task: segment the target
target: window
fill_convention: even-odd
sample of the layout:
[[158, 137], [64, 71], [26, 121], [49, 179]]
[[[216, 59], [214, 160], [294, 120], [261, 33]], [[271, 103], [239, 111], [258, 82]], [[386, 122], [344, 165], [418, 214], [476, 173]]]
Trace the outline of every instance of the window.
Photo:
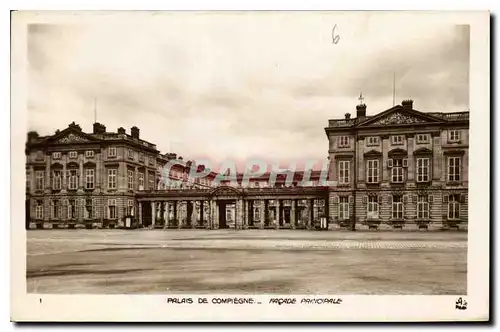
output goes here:
[[75, 219], [76, 217], [76, 203], [74, 199], [70, 199], [68, 202], [68, 219]]
[[403, 160], [401, 159], [389, 159], [392, 160], [391, 177], [392, 182], [395, 183], [402, 183], [404, 179], [403, 172]]
[[378, 183], [379, 181], [379, 160], [368, 160], [367, 163], [367, 182], [370, 183]]
[[129, 159], [133, 160], [134, 158], [134, 151], [130, 149], [128, 149], [127, 152], [128, 159]]
[[450, 130], [449, 133], [449, 141], [453, 142], [457, 142], [460, 141], [460, 131], [456, 130]]
[[109, 147], [108, 150], [108, 157], [116, 157], [117, 155], [116, 147]]
[[42, 200], [38, 200], [36, 201], [35, 212], [35, 218], [39, 220], [43, 220], [43, 202]]
[[429, 219], [429, 207], [428, 196], [424, 195], [420, 195], [418, 196], [417, 209], [417, 219]]
[[403, 197], [400, 195], [393, 195], [392, 198], [392, 218], [395, 219], [403, 219]]
[[35, 189], [38, 190], [43, 190], [44, 188], [44, 178], [45, 176], [44, 171], [36, 171], [35, 175], [36, 177]]
[[134, 188], [134, 171], [132, 170], [128, 170], [128, 188], [129, 190], [133, 190]]
[[150, 173], [148, 175], [149, 188], [147, 189], [151, 190], [154, 190], [154, 175]]
[[51, 214], [51, 218], [54, 219], [60, 219], [62, 215], [61, 212], [60, 200], [58, 199], [53, 199], [55, 200], [51, 200], [51, 210], [52, 210]]
[[78, 155], [77, 152], [78, 151], [70, 151], [69, 154], [69, 158], [74, 159], [76, 159]]
[[138, 173], [138, 178], [139, 190], [144, 190], [144, 173]]
[[339, 196], [339, 211], [338, 209], [339, 218], [340, 220], [344, 220], [349, 219], [349, 197], [345, 196], [341, 196], [340, 198]]
[[349, 179], [349, 175], [350, 161], [339, 161], [339, 183], [342, 184], [347, 184], [350, 182]]
[[91, 198], [87, 198], [85, 199], [85, 203], [84, 218], [86, 219], [90, 219], [92, 218], [94, 214], [93, 213], [93, 201]]
[[60, 170], [55, 170], [57, 171], [53, 171], [52, 188], [55, 190], [60, 190], [62, 185], [61, 172]]
[[154, 165], [154, 157], [153, 156], [149, 156], [148, 160], [149, 158], [149, 165]]
[[430, 159], [428, 158], [417, 158], [416, 163], [417, 161], [417, 182], [427, 182], [430, 180], [429, 175], [430, 163]]
[[128, 200], [127, 213], [127, 215], [134, 215], [134, 201], [132, 200]]
[[261, 187], [260, 186], [260, 182], [256, 181], [254, 183], [254, 187], [257, 188]]
[[448, 181], [454, 182], [456, 181], [460, 181], [460, 162], [461, 158], [459, 157], [449, 157], [448, 160]]
[[139, 153], [139, 157], [137, 158], [139, 158], [139, 162], [144, 162], [145, 158], [145, 157], [143, 153]]
[[417, 144], [424, 144], [429, 143], [429, 135], [427, 134], [417, 134], [416, 137]]
[[372, 137], [368, 137], [366, 138], [367, 146], [378, 146], [379, 144], [379, 137], [373, 136]]
[[44, 158], [44, 152], [42, 151], [37, 151], [36, 154], [35, 158], [38, 160], [43, 160]]
[[399, 135], [395, 135], [397, 136], [391, 136], [391, 139], [392, 145], [399, 145], [403, 144], [403, 136]]
[[93, 158], [94, 156], [94, 151], [86, 151], [85, 154], [87, 158]]
[[30, 170], [27, 169], [26, 172], [26, 190], [28, 193], [31, 189], [31, 174]]
[[109, 199], [108, 202], [108, 219], [115, 219], [117, 218], [117, 214], [116, 199]]
[[86, 189], [94, 189], [94, 185], [95, 173], [94, 169], [86, 169], [85, 171], [85, 175]]
[[371, 220], [378, 219], [379, 215], [379, 208], [378, 197], [376, 196], [368, 196], [367, 215], [367, 219]]
[[448, 209], [448, 219], [460, 219], [460, 206], [459, 195], [451, 195], [449, 196]]
[[338, 141], [338, 147], [349, 147], [349, 137], [347, 136], [339, 136]]
[[55, 159], [61, 159], [61, 152], [53, 152], [52, 156], [54, 160]]
[[117, 187], [117, 169], [108, 169], [108, 189], [116, 189]]
[[68, 180], [68, 189], [72, 190], [76, 190], [78, 186], [78, 174], [77, 170], [69, 170], [67, 176]]

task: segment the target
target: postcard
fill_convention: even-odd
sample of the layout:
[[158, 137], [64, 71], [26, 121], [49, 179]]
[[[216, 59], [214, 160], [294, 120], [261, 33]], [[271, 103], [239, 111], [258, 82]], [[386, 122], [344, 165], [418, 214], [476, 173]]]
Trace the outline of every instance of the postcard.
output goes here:
[[90, 322], [354, 322], [489, 321], [489, 244], [490, 12], [344, 11], [12, 11], [11, 86], [11, 167], [12, 171], [11, 260], [11, 320], [18, 322], [69, 321]]

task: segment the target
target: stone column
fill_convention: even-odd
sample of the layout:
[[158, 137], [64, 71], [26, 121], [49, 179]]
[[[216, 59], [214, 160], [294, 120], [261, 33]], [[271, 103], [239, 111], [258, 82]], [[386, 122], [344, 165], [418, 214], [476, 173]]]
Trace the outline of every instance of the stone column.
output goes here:
[[[44, 184], [44, 188], [41, 189], [43, 190], [52, 188], [52, 184], [50, 182], [51, 177], [50, 174], [50, 169], [51, 171], [50, 164], [50, 155], [46, 155], [46, 165], [45, 172], [44, 177], [45, 175]], [[45, 215], [46, 214], [44, 210], [44, 217]], [[45, 206], [44, 209], [45, 211]]]
[[383, 157], [382, 158], [382, 175], [381, 179], [385, 182], [390, 181], [389, 173], [390, 169], [388, 169], [388, 157], [389, 141], [389, 137], [387, 136], [383, 136], [382, 138], [381, 136], [382, 143], [381, 141], [382, 153]]
[[164, 218], [165, 222], [164, 224], [164, 228], [168, 228], [170, 223], [170, 203], [167, 201], [165, 201], [165, 209]]
[[208, 204], [209, 206], [208, 210], [209, 214], [208, 218], [207, 227], [209, 229], [213, 229], [214, 219], [214, 201], [212, 200], [210, 200]]
[[244, 222], [243, 228], [246, 229], [248, 229], [249, 222], [250, 218], [249, 213], [249, 206], [251, 201], [250, 200], [246, 200], [245, 202], [244, 200], [245, 209]]
[[268, 221], [269, 217], [269, 202], [268, 200], [264, 200], [264, 218], [263, 222], [264, 222]]
[[154, 201], [152, 201], [151, 204], [152, 214], [151, 219], [152, 217], [151, 223], [151, 227], [153, 228], [155, 227], [156, 211], [156, 205]]
[[83, 158], [81, 155], [79, 162], [79, 188], [83, 189], [84, 187], [84, 179], [83, 162]]
[[[415, 178], [415, 174], [414, 163], [415, 163], [413, 154], [414, 148], [414, 143], [415, 139], [413, 136], [409, 136], [407, 140], [407, 148], [408, 154], [407, 158], [408, 162], [407, 173], [407, 180], [411, 182], [416, 180]], [[430, 173], [429, 176], [433, 176]], [[429, 173], [430, 171], [430, 166], [429, 168]]]
[[312, 199], [311, 198], [308, 202], [308, 213], [309, 215], [307, 223], [307, 228], [310, 229], [311, 229], [312, 224], [314, 217], [314, 200]]
[[204, 212], [205, 206], [205, 201], [201, 200], [200, 203], [200, 224], [203, 225], [204, 225], [205, 211]]
[[294, 199], [292, 199], [291, 202], [291, 209], [290, 220], [291, 228], [294, 229], [295, 229], [296, 210], [296, 205], [297, 201]]
[[191, 226], [192, 228], [196, 228], [197, 224], [197, 216], [196, 205], [196, 201], [191, 201], [192, 208], [191, 215]]
[[280, 220], [281, 216], [280, 217], [281, 207], [281, 200], [277, 199], [276, 200], [276, 205], [275, 222], [275, 228], [278, 229], [279, 229]]
[[173, 217], [177, 222], [178, 225], [176, 226], [179, 228], [181, 228], [180, 220], [178, 214], [179, 201], [174, 201], [173, 206]]
[[[66, 174], [67, 172], [66, 163], [67, 162], [63, 161], [63, 166], [62, 183], [62, 187], [61, 187], [64, 192], [67, 190], [67, 179]], [[30, 184], [30, 188], [33, 188], [34, 181], [33, 180], [33, 173], [34, 175], [33, 167], [31, 167], [31, 172], [32, 180]], [[97, 173], [96, 175], [96, 182], [97, 180]]]
[[142, 202], [139, 202], [138, 209], [138, 221], [140, 226], [142, 227], [143, 223], [142, 216], [143, 218], [142, 213]]
[[261, 229], [264, 228], [265, 210], [265, 205], [266, 207], [265, 200], [262, 200], [261, 203], [261, 205], [259, 209], [260, 217], [260, 227]]

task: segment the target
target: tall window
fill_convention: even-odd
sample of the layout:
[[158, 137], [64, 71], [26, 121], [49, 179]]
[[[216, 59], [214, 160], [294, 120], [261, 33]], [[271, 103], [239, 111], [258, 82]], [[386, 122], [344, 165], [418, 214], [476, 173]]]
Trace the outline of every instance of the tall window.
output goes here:
[[69, 170], [68, 173], [67, 177], [68, 179], [68, 189], [72, 190], [76, 190], [78, 186], [78, 174], [77, 170]]
[[76, 203], [74, 199], [70, 199], [68, 202], [68, 219], [73, 220], [71, 219], [76, 219]]
[[108, 189], [116, 189], [117, 187], [117, 169], [108, 169]]
[[128, 158], [132, 160], [134, 159], [134, 151], [132, 149], [128, 149], [127, 152]]
[[430, 207], [429, 208], [428, 196], [426, 195], [420, 195], [418, 196], [417, 209], [417, 219], [429, 219]]
[[460, 219], [460, 195], [451, 195], [449, 196], [448, 209], [448, 219]]
[[85, 171], [85, 175], [86, 189], [94, 189], [94, 185], [95, 173], [94, 169], [86, 169]]
[[339, 196], [339, 211], [338, 209], [339, 218], [340, 220], [344, 220], [349, 219], [349, 197], [345, 196], [341, 196], [340, 198]]
[[144, 153], [140, 152], [142, 153], [139, 153], [139, 158], [138, 156], [139, 162], [144, 162], [145, 158]]
[[430, 159], [428, 158], [417, 158], [417, 182], [428, 182], [429, 180]]
[[117, 214], [116, 199], [109, 199], [108, 202], [108, 218], [111, 219], [115, 219], [117, 218]]
[[116, 147], [109, 147], [108, 150], [108, 157], [116, 157], [117, 155]]
[[35, 186], [36, 190], [43, 190], [44, 188], [44, 179], [45, 175], [44, 171], [36, 171], [35, 175], [36, 179], [36, 181]]
[[43, 200], [37, 200], [36, 202], [35, 211], [35, 215], [36, 219], [41, 220], [43, 219]]
[[448, 181], [460, 181], [460, 157], [449, 157], [448, 160]]
[[456, 142], [460, 140], [460, 131], [456, 130], [450, 130], [449, 133], [449, 141], [454, 142]]
[[151, 190], [154, 190], [154, 175], [153, 173], [149, 173], [148, 176], [149, 188], [147, 189]]
[[367, 182], [370, 183], [378, 183], [379, 181], [379, 160], [368, 160], [367, 163]]
[[339, 136], [338, 141], [338, 147], [349, 147], [349, 137], [347, 136]]
[[144, 173], [140, 172], [139, 174], [138, 172], [138, 182], [139, 188], [140, 190], [144, 190]]
[[91, 219], [93, 216], [93, 201], [91, 198], [87, 198], [85, 199], [85, 203], [84, 218], [87, 219]]
[[368, 196], [367, 214], [367, 218], [370, 219], [378, 219], [379, 215], [379, 208], [378, 197], [376, 196]]
[[51, 205], [52, 211], [51, 216], [52, 214], [52, 219], [60, 219], [61, 217], [61, 209], [60, 200], [58, 199], [53, 199], [55, 200], [51, 200]]
[[403, 170], [403, 160], [401, 159], [392, 159], [391, 178], [393, 183], [401, 183], [404, 181]]
[[393, 195], [392, 198], [392, 218], [395, 219], [402, 219], [403, 217], [403, 207], [404, 209], [403, 202], [403, 196], [401, 195]]
[[134, 188], [134, 171], [132, 170], [128, 170], [128, 188], [129, 190], [133, 190]]
[[149, 162], [149, 165], [154, 165], [154, 157], [153, 156], [149, 156], [148, 158]]
[[53, 189], [56, 190], [60, 190], [62, 185], [62, 180], [61, 176], [62, 172], [60, 170], [57, 170], [53, 171]]
[[132, 200], [128, 200], [127, 213], [127, 215], [134, 215], [134, 201]]
[[350, 161], [339, 161], [339, 183], [342, 184], [347, 184], [350, 182], [349, 177], [350, 176], [349, 171], [350, 165]]

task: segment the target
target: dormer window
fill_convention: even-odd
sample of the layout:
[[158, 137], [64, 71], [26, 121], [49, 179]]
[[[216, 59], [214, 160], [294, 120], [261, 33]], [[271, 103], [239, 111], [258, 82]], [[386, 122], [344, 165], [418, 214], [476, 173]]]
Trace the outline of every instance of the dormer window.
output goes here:
[[429, 143], [430, 139], [428, 134], [417, 134], [416, 137], [417, 144], [425, 144]]
[[452, 142], [459, 142], [460, 140], [460, 131], [456, 130], [450, 130], [449, 133], [449, 141]]
[[378, 146], [380, 141], [379, 139], [380, 138], [376, 136], [366, 137], [367, 146]]
[[396, 136], [391, 136], [391, 141], [392, 145], [402, 145], [403, 143], [403, 136], [401, 135], [394, 135]]
[[347, 136], [340, 136], [338, 139], [338, 147], [341, 148], [349, 147], [349, 137]]
[[61, 159], [61, 152], [53, 152], [52, 156], [54, 160], [55, 159]]
[[69, 158], [74, 159], [76, 159], [78, 154], [77, 155], [77, 151], [70, 151], [69, 154]]

